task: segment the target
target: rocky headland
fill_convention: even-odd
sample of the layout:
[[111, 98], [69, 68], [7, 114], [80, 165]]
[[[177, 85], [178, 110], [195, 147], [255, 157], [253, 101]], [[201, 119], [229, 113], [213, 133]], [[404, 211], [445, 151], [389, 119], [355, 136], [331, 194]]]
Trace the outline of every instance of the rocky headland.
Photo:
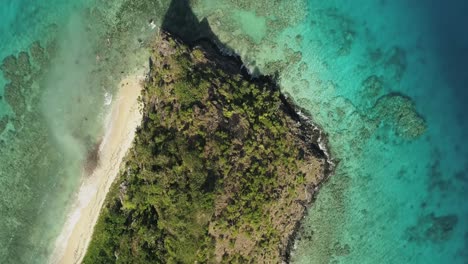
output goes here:
[[84, 263], [108, 263], [129, 261], [135, 263], [234, 263], [238, 262], [279, 263], [288, 260], [294, 234], [317, 188], [331, 170], [325, 151], [320, 148], [321, 131], [307, 120], [283, 97], [273, 79], [265, 76], [252, 79], [243, 68], [239, 58], [223, 56], [210, 41], [199, 40], [188, 45], [167, 33], [161, 33], [154, 43], [150, 60], [150, 71], [140, 99], [143, 104], [143, 121], [136, 133], [134, 144], [127, 157], [125, 167], [111, 188], [97, 224]]

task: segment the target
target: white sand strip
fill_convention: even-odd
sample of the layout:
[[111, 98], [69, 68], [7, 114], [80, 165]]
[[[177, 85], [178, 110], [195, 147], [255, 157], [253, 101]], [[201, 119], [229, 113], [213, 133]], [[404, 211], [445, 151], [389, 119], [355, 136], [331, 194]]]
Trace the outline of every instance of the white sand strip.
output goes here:
[[111, 185], [118, 174], [121, 163], [128, 150], [132, 144], [137, 126], [140, 125], [142, 116], [139, 110], [139, 106], [137, 99], [140, 94], [142, 86], [141, 83], [144, 77], [140, 73], [126, 78], [120, 83], [120, 88], [115, 100], [112, 104], [112, 108], [106, 124], [106, 133], [100, 147], [100, 162], [98, 166], [91, 175], [85, 178], [79, 190], [78, 197], [60, 235], [56, 241], [54, 253], [52, 254], [51, 263], [61, 263], [65, 264], [80, 263], [85, 255], [87, 247], [91, 239], [94, 227], [98, 219], [100, 210]]

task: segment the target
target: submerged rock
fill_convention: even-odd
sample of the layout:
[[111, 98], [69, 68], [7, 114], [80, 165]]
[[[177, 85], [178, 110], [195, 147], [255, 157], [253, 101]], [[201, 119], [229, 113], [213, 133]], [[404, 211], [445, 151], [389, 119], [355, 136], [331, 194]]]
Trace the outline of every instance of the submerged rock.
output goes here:
[[3, 116], [0, 120], [0, 135], [2, 134], [6, 127], [9, 121], [9, 120], [8, 116]]
[[409, 241], [413, 242], [417, 242], [430, 241], [435, 243], [439, 242], [446, 241], [450, 238], [458, 222], [458, 217], [454, 214], [450, 214], [446, 215], [436, 216], [432, 213], [427, 215], [421, 216], [418, 220], [417, 224], [407, 229], [407, 237]]
[[373, 115], [381, 122], [391, 124], [397, 135], [403, 138], [412, 139], [419, 137], [426, 131], [427, 127], [426, 123], [423, 117], [419, 115], [411, 98], [398, 93], [390, 93], [379, 98], [373, 109]]
[[8, 82], [4, 88], [4, 99], [9, 104], [15, 115], [16, 122], [13, 122], [15, 127], [19, 128], [27, 117], [25, 117], [27, 111], [31, 106], [28, 105], [29, 102], [37, 100], [38, 94], [33, 89], [33, 83], [39, 81], [38, 78], [44, 69], [40, 67], [45, 65], [46, 55], [43, 49], [38, 42], [34, 42], [30, 48], [30, 53], [22, 51], [17, 55], [10, 55], [4, 58], [0, 67], [3, 75]]

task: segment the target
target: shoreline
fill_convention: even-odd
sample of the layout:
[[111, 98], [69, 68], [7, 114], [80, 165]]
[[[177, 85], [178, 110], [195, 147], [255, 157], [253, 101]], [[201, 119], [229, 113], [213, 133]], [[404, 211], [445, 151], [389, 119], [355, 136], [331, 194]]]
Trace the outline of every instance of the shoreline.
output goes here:
[[321, 180], [316, 186], [309, 186], [308, 190], [309, 200], [303, 206], [305, 209], [300, 220], [295, 223], [292, 233], [288, 236], [284, 254], [282, 259], [283, 263], [290, 263], [291, 255], [294, 253], [298, 239], [300, 239], [300, 234], [303, 222], [314, 202], [323, 184], [325, 184], [334, 173], [339, 162], [331, 155], [329, 143], [326, 132], [324, 132], [323, 128], [314, 122], [312, 114], [293, 100], [290, 95], [282, 91], [280, 82], [277, 80], [276, 76], [257, 74], [245, 64], [240, 55], [213, 39], [202, 38], [193, 42], [189, 45], [192, 49], [198, 45], [203, 46], [203, 43], [208, 44], [214, 51], [219, 53], [223, 57], [230, 59], [240, 65], [241, 73], [243, 76], [252, 80], [256, 79], [265, 80], [274, 84], [278, 89], [280, 93], [280, 99], [286, 107], [285, 111], [293, 118], [297, 120], [301, 125], [303, 129], [311, 132], [309, 136], [311, 141], [317, 144], [318, 151], [323, 153], [315, 153], [324, 156], [326, 164]]
[[[334, 173], [338, 162], [330, 155], [330, 148], [327, 136], [322, 128], [312, 121], [312, 116], [309, 112], [302, 108], [286, 95], [282, 92], [280, 92], [280, 96], [284, 99], [285, 103], [292, 108], [293, 111], [297, 116], [303, 126], [307, 127], [313, 131], [312, 136], [314, 137], [320, 151], [322, 151], [325, 158], [326, 164], [322, 179], [321, 179], [317, 185], [313, 186], [309, 186], [308, 193], [310, 195], [309, 200], [303, 205], [305, 209], [301, 217], [301, 219], [294, 224], [293, 232], [289, 236], [284, 256], [283, 263], [290, 263], [292, 255], [294, 254], [298, 240], [301, 236], [301, 230], [304, 220], [309, 213], [310, 208], [313, 206], [318, 194], [322, 187]], [[282, 87], [278, 84], [277, 82], [277, 87]]]
[[[79, 190], [77, 199], [60, 235], [55, 245], [55, 249], [51, 259], [51, 263], [80, 263], [85, 255], [89, 244], [93, 236], [94, 227], [100, 215], [101, 210], [109, 190], [119, 172], [122, 161], [132, 144], [136, 128], [141, 122], [142, 114], [139, 110], [137, 100], [142, 88], [141, 81], [144, 81], [143, 74], [129, 76], [120, 82], [120, 88], [106, 121], [106, 133], [99, 147], [99, 165], [89, 176], [85, 177]], [[266, 75], [254, 76], [245, 68], [241, 68], [241, 74], [255, 82], [264, 80], [275, 85], [280, 90], [280, 99], [284, 105], [284, 111], [301, 126], [299, 130], [305, 133], [306, 141], [310, 143], [311, 151], [318, 157], [325, 158], [325, 170], [319, 179], [319, 183], [307, 187], [308, 198], [302, 206], [304, 210], [299, 220], [295, 222], [292, 231], [286, 239], [282, 254], [282, 261], [288, 263], [296, 243], [302, 222], [310, 207], [321, 185], [330, 177], [334, 170], [335, 164], [329, 154], [326, 136], [321, 128], [313, 123], [309, 113], [303, 114], [303, 109], [281, 92], [280, 85], [274, 77]], [[213, 50], [222, 56], [229, 58], [239, 65], [244, 65], [239, 56], [225, 55], [214, 42], [209, 42]], [[203, 40], [196, 43], [193, 47], [197, 44], [202, 45]]]
[[286, 109], [290, 116], [294, 117], [305, 129], [313, 132], [309, 135], [314, 138], [311, 140], [317, 144], [318, 148], [323, 154], [326, 162], [325, 170], [323, 176], [318, 185], [314, 186], [310, 186], [308, 193], [310, 197], [309, 201], [303, 205], [305, 209], [300, 220], [294, 224], [293, 232], [288, 237], [285, 251], [283, 257], [283, 263], [290, 263], [291, 257], [295, 250], [298, 239], [300, 239], [300, 234], [303, 222], [314, 202], [323, 184], [325, 184], [334, 173], [339, 162], [331, 155], [329, 143], [326, 133], [321, 126], [313, 122], [313, 117], [310, 112], [296, 103], [290, 96], [290, 95], [282, 91], [280, 82], [274, 76], [268, 75], [257, 74], [244, 63], [240, 55], [235, 53], [230, 49], [213, 40], [202, 39], [195, 42], [190, 46], [192, 48], [198, 45], [202, 45], [203, 41], [208, 42], [214, 50], [218, 52], [223, 56], [232, 59], [240, 64], [241, 72], [243, 75], [252, 79], [266, 79], [274, 84], [279, 89], [281, 101], [290, 109]]
[[50, 259], [51, 263], [81, 263], [92, 236], [93, 230], [110, 187], [119, 173], [122, 161], [133, 143], [135, 132], [142, 119], [142, 114], [140, 111], [140, 105], [137, 99], [140, 95], [145, 77], [146, 69], [142, 69], [133, 74], [126, 76], [119, 84], [119, 88], [105, 121], [105, 133], [99, 148], [99, 157], [98, 166], [93, 170], [91, 174], [84, 176], [76, 198], [68, 215], [65, 223], [60, 234], [56, 240], [53, 253]]
[[[203, 37], [187, 44], [192, 49], [199, 46], [209, 47], [213, 51], [223, 57], [234, 62], [239, 65], [241, 74], [252, 81], [265, 81], [273, 84], [280, 92], [280, 99], [283, 103], [285, 107], [283, 110], [299, 123], [304, 133], [310, 132], [308, 140], [312, 143], [310, 146], [311, 150], [318, 156], [323, 156], [326, 164], [321, 178], [317, 185], [308, 186], [307, 191], [309, 196], [308, 201], [302, 205], [305, 210], [302, 214], [300, 219], [294, 223], [294, 227], [291, 234], [288, 236], [284, 251], [282, 255], [282, 263], [290, 263], [291, 255], [294, 253], [297, 242], [300, 238], [300, 234], [304, 219], [308, 214], [311, 207], [312, 207], [321, 188], [329, 179], [334, 173], [339, 160], [337, 160], [331, 155], [329, 143], [326, 133], [323, 128], [314, 122], [311, 113], [301, 106], [291, 98], [289, 94], [283, 92], [279, 81], [276, 76], [260, 74], [252, 69], [242, 60], [241, 56], [222, 44], [215, 39]], [[175, 38], [180, 40], [180, 37], [175, 36]], [[174, 37], [172, 34], [168, 33], [170, 36]]]

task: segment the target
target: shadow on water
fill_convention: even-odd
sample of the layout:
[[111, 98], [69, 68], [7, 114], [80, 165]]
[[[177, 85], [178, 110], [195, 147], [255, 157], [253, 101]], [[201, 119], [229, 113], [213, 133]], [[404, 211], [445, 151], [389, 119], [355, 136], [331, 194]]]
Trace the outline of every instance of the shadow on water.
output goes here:
[[194, 13], [190, 5], [189, 0], [172, 0], [168, 9], [165, 15], [161, 26], [162, 30], [166, 31], [176, 36], [188, 44], [193, 44], [198, 41], [205, 39], [209, 39], [217, 45], [221, 45], [221, 42], [213, 32], [208, 21], [205, 17], [200, 22]]
[[[215, 33], [213, 31], [208, 21], [205, 17], [200, 22], [194, 13], [189, 0], [172, 0], [162, 22], [161, 29], [177, 37], [191, 46], [194, 46], [202, 43], [214, 45], [222, 52], [233, 55], [232, 48], [222, 43]], [[247, 74], [251, 77], [258, 77], [262, 75], [260, 70], [254, 63], [247, 69], [243, 67], [243, 73]], [[275, 82], [278, 80], [278, 73], [274, 73], [271, 77]], [[235, 58], [236, 59], [243, 64], [240, 57], [236, 55]]]

